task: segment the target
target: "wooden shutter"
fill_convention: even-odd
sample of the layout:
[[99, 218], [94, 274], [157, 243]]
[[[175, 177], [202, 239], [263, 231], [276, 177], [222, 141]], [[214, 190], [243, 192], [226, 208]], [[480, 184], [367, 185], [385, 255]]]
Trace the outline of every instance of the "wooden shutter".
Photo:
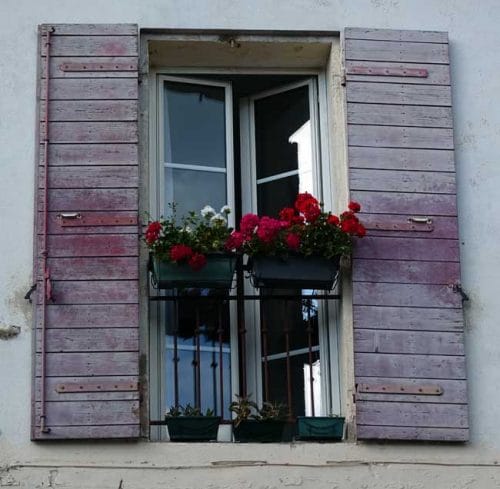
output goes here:
[[[40, 51], [39, 88], [39, 152], [36, 193], [35, 275], [37, 279], [36, 327], [32, 439], [111, 438], [133, 438], [139, 436], [138, 346], [138, 154], [137, 148], [138, 50], [138, 31], [136, 25], [42, 25], [39, 30]], [[44, 277], [44, 249], [47, 256], [48, 278]]]
[[460, 276], [448, 44], [447, 33], [433, 32], [355, 29], [345, 30], [345, 59], [348, 125], [348, 147], [350, 196], [363, 205], [363, 221], [367, 224], [369, 236], [359, 242], [353, 258], [354, 357], [355, 361], [357, 435], [359, 439], [390, 439], [464, 441], [468, 439], [468, 421]]

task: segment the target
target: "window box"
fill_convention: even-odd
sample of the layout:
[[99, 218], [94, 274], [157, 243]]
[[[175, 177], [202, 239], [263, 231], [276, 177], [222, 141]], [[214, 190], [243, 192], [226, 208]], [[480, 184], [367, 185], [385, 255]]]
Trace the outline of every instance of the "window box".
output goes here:
[[258, 288], [303, 289], [310, 289], [331, 290], [339, 270], [340, 257], [336, 257], [330, 260], [319, 256], [309, 256], [291, 255], [286, 258], [266, 256], [260, 257], [252, 257], [249, 263], [254, 286]]
[[297, 419], [297, 433], [296, 438], [302, 440], [309, 440], [340, 441], [343, 437], [345, 417], [311, 417], [299, 416]]
[[278, 442], [283, 441], [283, 435], [286, 421], [278, 420], [267, 420], [263, 421], [255, 420], [243, 420], [236, 426], [235, 424], [233, 431], [235, 441], [245, 443], [249, 443], [253, 442], [264, 443]]
[[237, 255], [219, 254], [211, 254], [207, 256], [207, 264], [200, 270], [195, 271], [186, 263], [179, 263], [163, 262], [153, 258], [151, 267], [155, 286], [160, 289], [190, 288], [212, 288], [227, 289], [231, 288], [235, 268], [237, 260]]
[[211, 441], [217, 439], [218, 429], [221, 419], [220, 417], [208, 416], [181, 416], [177, 417], [166, 417], [166, 422], [168, 429], [169, 436], [171, 441]]

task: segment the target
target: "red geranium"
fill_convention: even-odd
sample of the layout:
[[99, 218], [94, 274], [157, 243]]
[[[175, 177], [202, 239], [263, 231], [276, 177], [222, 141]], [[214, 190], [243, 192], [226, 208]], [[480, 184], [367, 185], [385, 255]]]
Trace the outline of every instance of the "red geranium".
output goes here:
[[330, 214], [327, 220], [328, 223], [334, 226], [336, 226], [338, 225], [340, 221], [338, 216], [332, 214], [331, 216]]
[[171, 260], [176, 262], [188, 259], [193, 255], [193, 251], [191, 247], [182, 244], [178, 244], [173, 246], [172, 246], [170, 250], [170, 258]]
[[362, 224], [358, 222], [357, 226], [356, 235], [361, 238], [365, 236], [366, 234], [366, 229], [363, 224]]
[[257, 236], [265, 243], [269, 243], [274, 240], [277, 236], [279, 232], [284, 226], [282, 222], [276, 219], [265, 216], [260, 219], [260, 222], [257, 229]]
[[318, 206], [319, 204], [318, 200], [310, 194], [307, 192], [303, 192], [305, 193], [299, 193], [297, 197], [294, 205], [297, 210], [303, 214], [306, 209], [306, 208], [312, 204]]
[[148, 226], [145, 233], [145, 239], [147, 243], [147, 244], [151, 245], [152, 244], [159, 238], [161, 230], [161, 223], [157, 221], [152, 221]]
[[288, 247], [293, 250], [296, 251], [299, 249], [300, 245], [300, 236], [297, 234], [293, 233], [289, 233], [286, 237], [286, 242]]
[[291, 223], [293, 219], [295, 216], [295, 211], [293, 208], [287, 207], [285, 208], [284, 208], [279, 212], [279, 216], [280, 220], [290, 223]]
[[234, 250], [239, 250], [242, 246], [245, 240], [245, 239], [242, 233], [237, 231], [233, 231], [226, 241], [225, 245], [225, 249], [229, 251]]
[[240, 225], [240, 230], [242, 234], [246, 237], [248, 237], [252, 235], [259, 224], [260, 219], [257, 215], [249, 213], [245, 215], [241, 218]]
[[200, 253], [194, 253], [189, 259], [188, 263], [191, 268], [195, 271], [197, 271], [201, 269], [206, 265], [207, 261], [206, 256]]
[[360, 204], [354, 201], [350, 201], [352, 202], [349, 202], [348, 207], [352, 212], [356, 213], [360, 211], [361, 209], [361, 208]]

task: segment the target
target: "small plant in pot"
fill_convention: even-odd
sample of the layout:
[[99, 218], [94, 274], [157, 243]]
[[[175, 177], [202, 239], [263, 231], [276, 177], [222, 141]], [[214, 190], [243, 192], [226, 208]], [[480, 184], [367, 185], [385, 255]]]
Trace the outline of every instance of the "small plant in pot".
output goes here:
[[296, 438], [300, 440], [334, 441], [341, 441], [343, 437], [345, 417], [331, 415], [333, 416], [315, 416], [311, 417], [307, 416], [297, 416], [297, 425]]
[[188, 404], [184, 407], [180, 406], [173, 406], [166, 414], [165, 418], [168, 429], [169, 435], [171, 441], [211, 441], [217, 439], [218, 429], [221, 419], [219, 416], [215, 416], [213, 411], [209, 409], [204, 413], [198, 408]]
[[264, 402], [260, 410], [256, 403], [250, 400], [249, 396], [236, 396], [237, 400], [231, 403], [229, 408], [235, 415], [233, 422], [233, 432], [235, 441], [244, 443], [255, 442], [267, 443], [272, 442], [278, 442], [283, 440], [283, 434], [286, 422], [286, 406], [275, 402]]

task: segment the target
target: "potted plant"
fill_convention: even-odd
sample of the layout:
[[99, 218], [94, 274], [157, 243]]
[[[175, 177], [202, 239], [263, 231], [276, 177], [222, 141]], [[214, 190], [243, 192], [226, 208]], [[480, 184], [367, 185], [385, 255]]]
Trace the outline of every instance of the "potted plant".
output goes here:
[[168, 429], [169, 436], [171, 441], [209, 441], [217, 439], [218, 429], [221, 419], [219, 416], [215, 416], [212, 410], [208, 409], [204, 415], [200, 408], [193, 407], [189, 404], [184, 407], [171, 407], [166, 414], [165, 418]]
[[360, 211], [360, 205], [356, 202], [350, 202], [347, 210], [339, 216], [326, 212], [316, 198], [307, 193], [300, 193], [297, 197], [293, 207], [282, 208], [278, 218], [248, 214], [242, 217], [239, 228], [231, 233], [231, 241], [235, 250], [243, 252], [249, 256], [247, 267], [252, 275], [254, 286], [259, 287], [324, 289], [328, 290], [332, 287], [339, 268], [340, 257], [351, 253], [354, 236], [363, 237], [366, 233], [366, 229], [360, 222], [356, 214]]
[[316, 417], [302, 416], [297, 416], [297, 427], [296, 438], [302, 440], [335, 441], [339, 441], [343, 439], [345, 417], [336, 416], [320, 416]]
[[282, 404], [271, 402], [264, 402], [260, 410], [256, 403], [250, 400], [248, 396], [236, 396], [237, 400], [231, 403], [229, 408], [235, 415], [233, 422], [233, 432], [235, 441], [246, 443], [251, 442], [258, 442], [265, 443], [282, 441], [286, 420], [286, 407]]
[[175, 211], [175, 204], [170, 204], [172, 211], [170, 217], [149, 222], [144, 235], [145, 242], [150, 251], [150, 268], [155, 286], [162, 289], [193, 287], [204, 288], [230, 288], [236, 264], [237, 255], [231, 247], [231, 230], [228, 226], [227, 217], [231, 211], [228, 206], [223, 206], [220, 212], [216, 213], [212, 207], [206, 206], [198, 213], [191, 211], [188, 215], [178, 219]]

